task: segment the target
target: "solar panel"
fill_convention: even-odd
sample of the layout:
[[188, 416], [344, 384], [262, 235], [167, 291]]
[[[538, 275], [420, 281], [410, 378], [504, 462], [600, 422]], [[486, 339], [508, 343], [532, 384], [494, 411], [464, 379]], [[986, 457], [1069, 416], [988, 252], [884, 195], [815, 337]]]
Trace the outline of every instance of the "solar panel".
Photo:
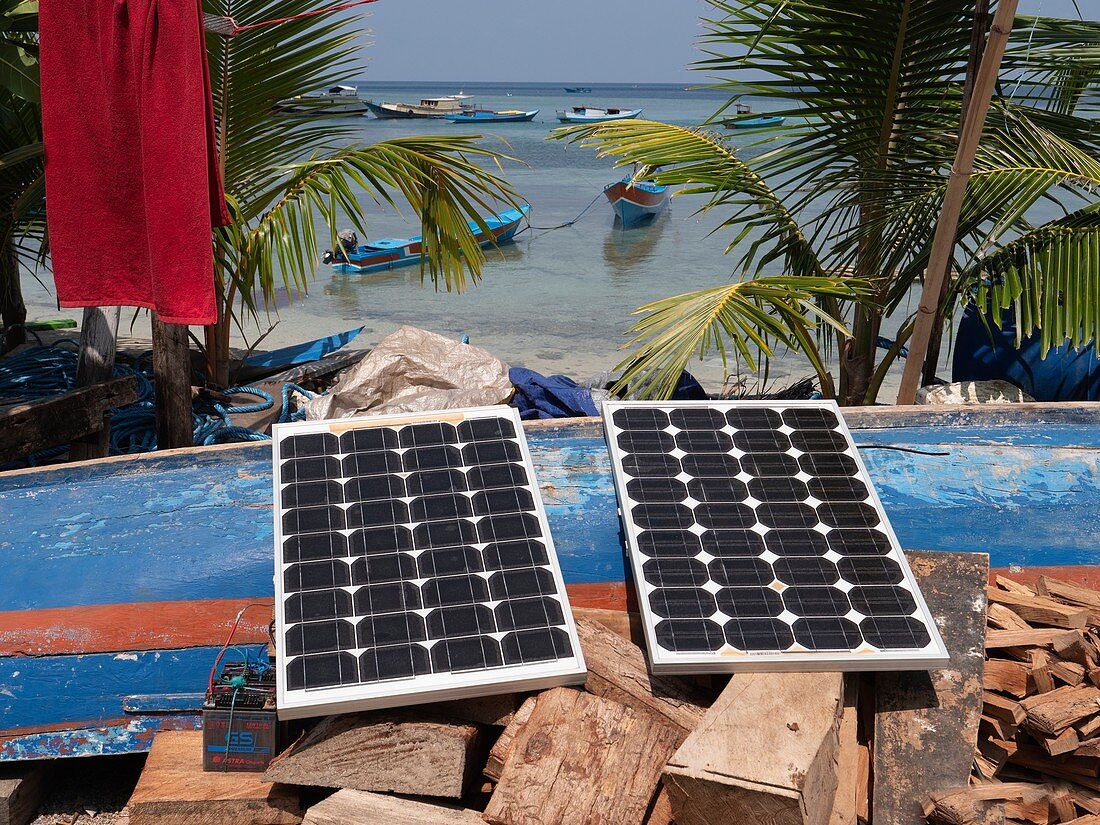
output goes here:
[[586, 671], [529, 453], [517, 411], [499, 406], [446, 412], [277, 425], [274, 429], [275, 575], [279, 715], [286, 719], [584, 682]]
[[644, 620], [653, 671], [677, 673], [764, 670], [881, 670], [926, 669], [948, 663], [947, 652], [836, 404], [826, 401], [654, 403], [604, 402], [604, 421], [631, 567]]

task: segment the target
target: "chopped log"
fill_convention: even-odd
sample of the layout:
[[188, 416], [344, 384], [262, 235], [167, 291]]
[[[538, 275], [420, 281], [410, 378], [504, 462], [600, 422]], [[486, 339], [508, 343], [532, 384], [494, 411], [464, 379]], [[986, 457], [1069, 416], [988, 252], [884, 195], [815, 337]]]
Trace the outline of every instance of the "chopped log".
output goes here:
[[[1042, 733], [1055, 736], [1074, 723], [1100, 712], [1100, 689], [1093, 686], [1081, 686], [1065, 689], [1075, 691], [1072, 695], [1053, 701], [1049, 701], [1027, 708], [1027, 722], [1029, 726]], [[1063, 689], [1059, 689], [1043, 696], [1053, 696]]]
[[576, 618], [578, 635], [588, 668], [585, 691], [618, 702], [641, 712], [653, 715], [681, 732], [679, 745], [702, 719], [710, 702], [708, 696], [695, 685], [682, 679], [650, 674], [643, 650], [600, 624], [583, 618]]
[[1053, 756], [1057, 756], [1076, 751], [1081, 743], [1076, 731], [1071, 727], [1067, 727], [1062, 733], [1054, 737], [1036, 737], [1041, 747], [1049, 754]]
[[1090, 608], [1095, 611], [1095, 615], [1090, 615], [1090, 624], [1094, 626], [1100, 626], [1100, 593], [1077, 584], [1056, 579], [1046, 576], [1041, 576], [1037, 583], [1037, 590], [1040, 595], [1067, 603]]
[[989, 625], [995, 628], [1009, 630], [1031, 630], [1030, 625], [1009, 608], [1001, 604], [989, 603], [987, 610], [987, 618]]
[[843, 679], [841, 674], [783, 673], [775, 674], [737, 674], [670, 761], [663, 775], [677, 825], [740, 825], [749, 821], [801, 825], [824, 825], [829, 821], [836, 793], [840, 719], [843, 702]]
[[919, 586], [938, 625], [951, 661], [942, 670], [875, 674], [876, 708], [874, 731], [874, 792], [872, 821], [892, 825], [918, 825], [924, 820], [920, 801], [935, 793], [964, 785], [971, 770], [983, 705], [983, 643], [986, 621], [985, 585], [989, 576], [988, 555], [972, 553], [908, 552], [907, 556]]
[[995, 588], [986, 588], [989, 601], [1008, 606], [1023, 619], [1032, 624], [1038, 624], [1071, 629], [1079, 629], [1085, 626], [1088, 620], [1088, 610], [1083, 608], [1068, 606], [1044, 597], [1005, 591]]
[[1009, 763], [1012, 757], [1016, 752], [1018, 747], [1013, 739], [1003, 740], [990, 738], [979, 740], [979, 754], [993, 766], [995, 774], [1000, 774], [1005, 765]]
[[530, 718], [517, 734], [495, 790], [484, 813], [484, 820], [495, 825], [517, 825], [538, 822], [584, 825], [613, 822], [619, 825], [642, 825], [658, 790], [661, 768], [674, 751], [678, 737], [676, 729], [621, 704], [574, 689], [555, 688], [540, 694]]
[[1100, 816], [1096, 815], [1087, 815], [1069, 821], [1069, 822], [1064, 825], [1100, 825]]
[[1097, 659], [1096, 650], [1083, 633], [1079, 631], [1074, 631], [1056, 637], [1052, 642], [1052, 649], [1061, 659], [1076, 663], [1087, 669], [1095, 667]]
[[[1045, 693], [1055, 690], [1052, 669], [1052, 657], [1044, 650], [1038, 649], [1029, 652], [1029, 677], [1037, 693]], [[987, 662], [987, 668], [992, 661]]]
[[1053, 640], [1065, 632], [1056, 628], [1043, 628], [1028, 630], [995, 630], [987, 632], [985, 647], [989, 649], [1017, 647], [1044, 646], [1052, 644]]
[[1022, 699], [1029, 693], [1030, 675], [1031, 667], [1021, 662], [999, 659], [990, 659], [985, 665], [983, 684], [985, 691], [995, 690], [1007, 693]]
[[858, 751], [857, 774], [857, 798], [856, 805], [857, 821], [863, 825], [870, 822], [871, 810], [871, 795], [872, 785], [871, 766], [873, 762], [870, 744], [860, 744]]
[[0, 766], [0, 825], [25, 825], [35, 819], [42, 802], [46, 789], [47, 767], [39, 761], [29, 763], [12, 763]]
[[858, 795], [860, 747], [858, 739], [859, 710], [857, 706], [860, 678], [858, 674], [847, 674], [844, 678], [844, 699], [839, 732], [839, 752], [837, 766], [837, 787], [830, 819], [828, 825], [857, 825], [857, 801]]
[[1011, 763], [1017, 766], [1027, 768], [1060, 778], [1070, 779], [1090, 787], [1086, 781], [1100, 776], [1100, 759], [1093, 757], [1082, 758], [1072, 755], [1057, 757], [1051, 756], [1039, 747], [1032, 745], [1018, 744], [1014, 753], [1010, 759]]
[[1017, 725], [1003, 719], [990, 716], [983, 714], [981, 718], [979, 729], [979, 734], [984, 735], [988, 738], [1007, 741], [1015, 738], [1018, 729]]
[[512, 748], [516, 736], [529, 719], [536, 705], [536, 697], [531, 696], [522, 704], [496, 741], [491, 750], [484, 771], [484, 775], [495, 782], [499, 780], [504, 765]]
[[309, 808], [303, 821], [303, 825], [485, 825], [479, 811], [442, 804], [437, 804], [349, 789], [339, 791]]
[[1011, 593], [1024, 596], [1037, 596], [1037, 591], [1025, 584], [997, 574], [994, 578], [995, 584], [998, 589]]
[[593, 608], [572, 608], [575, 620], [586, 619], [602, 625], [626, 640], [641, 647], [645, 647], [645, 640], [644, 629], [640, 614], [634, 611]]
[[1003, 803], [972, 799], [964, 792], [939, 797], [925, 807], [929, 822], [939, 825], [1003, 825], [1005, 821], [1005, 811]]
[[1021, 703], [995, 693], [986, 693], [983, 697], [983, 715], [993, 718], [1002, 720], [1015, 725], [1021, 724], [1026, 718], [1026, 710]]
[[138, 398], [137, 381], [132, 377], [114, 379], [40, 400], [0, 408], [0, 464], [19, 459], [37, 451], [60, 445], [102, 429], [104, 415], [114, 408], [135, 402]]
[[662, 786], [645, 821], [645, 825], [675, 825], [670, 800], [667, 792]]
[[1053, 816], [1053, 821], [1064, 823], [1078, 818], [1077, 809], [1067, 784], [1062, 783], [1060, 787], [1055, 788], [1049, 799], [1050, 811]]
[[507, 693], [434, 703], [422, 707], [425, 711], [442, 717], [482, 724], [502, 727], [508, 725], [515, 713], [527, 698], [525, 694]]
[[1084, 741], [1092, 738], [1100, 732], [1100, 714], [1075, 724], [1079, 737]]
[[207, 825], [211, 823], [229, 822], [253, 825], [292, 825], [302, 820], [297, 789], [264, 781], [258, 773], [236, 772], [203, 772], [202, 767], [202, 747], [203, 735], [201, 731], [168, 731], [157, 733], [142, 773], [128, 803], [129, 825]]
[[477, 726], [452, 721], [417, 710], [361, 713], [327, 717], [265, 772], [264, 779], [290, 784], [412, 794], [460, 799], [471, 786], [481, 764], [481, 735]]

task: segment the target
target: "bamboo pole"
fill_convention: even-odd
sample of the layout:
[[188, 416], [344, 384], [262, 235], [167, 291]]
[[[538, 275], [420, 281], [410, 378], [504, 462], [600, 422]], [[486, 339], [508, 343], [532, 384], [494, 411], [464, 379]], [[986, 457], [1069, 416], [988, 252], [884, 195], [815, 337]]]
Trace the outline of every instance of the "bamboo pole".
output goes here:
[[1000, 0], [995, 14], [966, 117], [937, 225], [917, 315], [897, 399], [899, 405], [913, 404], [920, 381], [931, 335], [940, 303], [939, 298], [951, 264], [961, 210], [998, 75], [1018, 6], [1018, 0]]

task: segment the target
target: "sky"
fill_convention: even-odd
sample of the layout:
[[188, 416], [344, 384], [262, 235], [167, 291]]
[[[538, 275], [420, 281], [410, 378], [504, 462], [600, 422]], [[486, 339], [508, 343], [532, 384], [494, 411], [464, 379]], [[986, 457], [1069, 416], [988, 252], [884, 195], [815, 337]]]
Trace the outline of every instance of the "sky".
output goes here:
[[[705, 0], [426, 0], [381, 0], [371, 5], [363, 40], [372, 44], [364, 52], [368, 81], [458, 81], [679, 83], [699, 82], [702, 76], [686, 68], [698, 55], [694, 41], [701, 32], [699, 16], [712, 8]], [[1077, 17], [1072, 0], [1020, 0], [1020, 13]], [[1100, 0], [1077, 0], [1083, 14], [1100, 20]]]

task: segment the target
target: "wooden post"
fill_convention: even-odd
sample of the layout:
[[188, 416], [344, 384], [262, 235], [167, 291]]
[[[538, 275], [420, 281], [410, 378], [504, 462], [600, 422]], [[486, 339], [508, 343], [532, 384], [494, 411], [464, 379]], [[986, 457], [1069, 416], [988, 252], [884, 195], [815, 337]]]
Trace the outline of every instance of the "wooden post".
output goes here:
[[191, 382], [192, 368], [190, 358], [188, 331], [186, 326], [162, 323], [154, 313], [152, 321], [153, 359], [158, 450], [193, 446], [193, 437]]
[[961, 210], [1002, 60], [1018, 6], [1018, 0], [1001, 0], [996, 11], [963, 128], [938, 222], [924, 282], [921, 299], [897, 400], [898, 405], [913, 404], [920, 381], [931, 335], [940, 303], [939, 298], [950, 267]]
[[[81, 329], [80, 346], [75, 387], [80, 388], [103, 382], [112, 377], [116, 354], [117, 332], [121, 311], [120, 307], [88, 307], [84, 309]], [[109, 442], [110, 413], [106, 412], [103, 418], [103, 428], [71, 443], [69, 457], [72, 461], [101, 458], [107, 455]]]

